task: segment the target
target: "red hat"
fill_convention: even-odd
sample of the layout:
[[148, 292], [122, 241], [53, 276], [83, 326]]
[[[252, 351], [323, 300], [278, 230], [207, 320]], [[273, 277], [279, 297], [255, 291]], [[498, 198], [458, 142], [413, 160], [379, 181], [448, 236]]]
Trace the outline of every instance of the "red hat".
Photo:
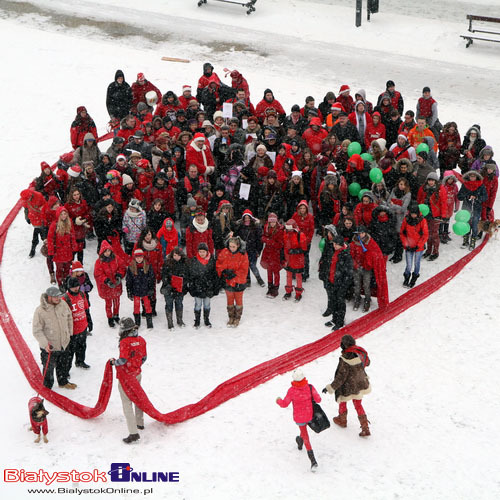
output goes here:
[[286, 223], [285, 225], [285, 229], [288, 230], [298, 230], [298, 226], [296, 221], [294, 219], [289, 219]]
[[26, 189], [22, 191], [21, 190], [20, 196], [22, 200], [27, 201], [31, 198], [34, 192], [34, 190], [30, 189]]
[[201, 140], [205, 141], [205, 135], [199, 132], [195, 134], [193, 139], [194, 141]]
[[78, 261], [74, 261], [71, 265], [70, 273], [81, 271], [84, 272], [84, 269], [82, 263]]
[[69, 168], [67, 172], [69, 176], [74, 177], [79, 177], [82, 171], [81, 167], [77, 164], [76, 164]]
[[74, 154], [73, 152], [69, 152], [61, 155], [60, 156], [60, 160], [64, 162], [65, 163], [69, 163], [72, 161]]
[[148, 160], [146, 159], [142, 159], [137, 162], [137, 167], [146, 169], [147, 168], [148, 168], [150, 164]]
[[348, 85], [345, 84], [340, 87], [339, 94], [341, 94], [345, 93], [350, 92], [351, 89], [350, 88]]
[[262, 166], [257, 169], [257, 174], [262, 177], [263, 177], [267, 176], [269, 172], [269, 168], [265, 167], [266, 166]]
[[333, 104], [332, 103], [331, 109], [334, 110], [345, 111], [341, 103], [337, 102]]
[[189, 91], [187, 90], [191, 91], [192, 89], [193, 88], [189, 85], [183, 85], [182, 88], [183, 93], [185, 91]]
[[228, 206], [232, 207], [231, 203], [228, 200], [224, 199], [220, 201], [218, 205], [218, 210], [220, 211], [224, 206]]
[[133, 255], [133, 257], [144, 256], [144, 251], [142, 249], [138, 248], [139, 249], [134, 250]]
[[249, 118], [248, 116], [247, 122], [253, 121], [252, 122], [258, 123], [258, 119], [254, 116], [250, 116]]
[[321, 120], [317, 117], [313, 117], [312, 119], [311, 117], [310, 124], [311, 126], [315, 125], [316, 126], [321, 127]]
[[137, 81], [140, 82], [146, 81], [145, 80], [145, 78], [144, 73], [141, 72], [137, 74]]
[[268, 216], [268, 222], [278, 222], [278, 218], [276, 214], [271, 212]]
[[49, 164], [47, 162], [43, 161], [42, 161], [40, 165], [42, 171], [47, 168], [51, 168]]
[[242, 215], [242, 220], [243, 218], [243, 217], [248, 216], [252, 219], [256, 221], [257, 221], [256, 217], [255, 217], [250, 209], [245, 209]]

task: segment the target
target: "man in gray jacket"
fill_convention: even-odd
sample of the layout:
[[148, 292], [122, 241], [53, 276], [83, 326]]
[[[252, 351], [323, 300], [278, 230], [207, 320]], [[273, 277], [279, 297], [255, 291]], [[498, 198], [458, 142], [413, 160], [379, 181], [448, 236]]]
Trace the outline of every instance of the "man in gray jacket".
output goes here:
[[70, 353], [68, 347], [73, 330], [73, 323], [71, 310], [65, 301], [61, 301], [62, 294], [57, 287], [50, 287], [41, 296], [40, 304], [35, 311], [32, 324], [33, 334], [39, 343], [41, 352], [41, 361], [45, 375], [43, 385], [51, 389], [54, 382], [53, 372], [55, 367], [59, 387], [70, 389], [76, 389], [76, 385], [68, 381], [70, 365]]

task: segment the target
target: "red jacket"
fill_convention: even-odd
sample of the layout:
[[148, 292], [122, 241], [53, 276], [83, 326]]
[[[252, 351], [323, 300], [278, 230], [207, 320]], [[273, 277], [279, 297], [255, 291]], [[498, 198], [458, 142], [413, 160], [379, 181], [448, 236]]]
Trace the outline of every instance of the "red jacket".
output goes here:
[[73, 149], [83, 145], [85, 135], [90, 132], [95, 138], [97, 140], [98, 136], [96, 127], [94, 122], [88, 113], [85, 119], [81, 118], [80, 113], [87, 110], [84, 106], [77, 107], [77, 114], [75, 119], [72, 123], [70, 130], [70, 138]]
[[88, 323], [86, 311], [90, 308], [86, 297], [83, 292], [79, 291], [76, 295], [71, 294], [73, 293], [68, 292], [64, 294], [63, 299], [68, 305], [72, 312], [73, 322], [73, 335], [80, 334], [86, 330], [88, 326]]
[[60, 201], [56, 196], [50, 196], [43, 208], [42, 213], [45, 227], [49, 227], [55, 219], [56, 221], [56, 216], [57, 210], [52, 208], [56, 203]]
[[428, 238], [428, 225], [426, 219], [422, 216], [415, 218], [419, 221], [416, 224], [408, 223], [408, 221], [413, 222], [408, 214], [403, 220], [400, 232], [400, 236], [402, 244], [405, 249], [416, 248], [416, 251], [423, 251]]
[[[365, 132], [365, 144], [368, 149], [371, 145], [372, 141], [381, 138], [385, 139], [386, 135], [386, 131], [385, 126], [380, 120], [379, 123], [376, 125], [372, 122], [367, 125]], [[373, 114], [378, 113], [377, 111]]]
[[198, 245], [201, 243], [206, 243], [209, 249], [209, 254], [214, 254], [214, 246], [212, 233], [212, 229], [208, 228], [208, 220], [206, 220], [207, 229], [202, 232], [196, 229], [194, 225], [195, 220], [186, 230], [186, 254], [188, 258], [192, 258], [196, 256], [198, 252]]
[[[156, 236], [159, 240], [162, 246], [163, 250], [163, 257], [168, 256], [173, 249], [178, 245], [178, 233], [174, 226], [174, 221], [170, 218], [166, 218]], [[166, 227], [167, 220], [172, 222], [172, 229], [168, 230]]]
[[162, 95], [160, 91], [157, 87], [147, 80], [146, 79], [144, 85], [139, 84], [137, 81], [132, 84], [131, 88], [133, 97], [132, 101], [132, 105], [131, 112], [134, 113], [137, 111], [137, 106], [140, 101], [146, 103], [146, 99], [145, 96], [149, 91], [153, 91], [157, 94], [158, 100], [157, 102], [161, 103]]
[[482, 209], [483, 207], [483, 212], [481, 218], [482, 220], [486, 220], [486, 209], [488, 208], [492, 209], [495, 201], [498, 188], [498, 179], [494, 173], [491, 179], [488, 175], [484, 175], [483, 181], [483, 185], [485, 186], [487, 193], [487, 201], [483, 202]]
[[152, 204], [155, 199], [159, 199], [163, 200], [164, 204], [165, 211], [169, 214], [175, 214], [175, 193], [173, 188], [170, 184], [166, 184], [164, 188], [160, 189], [157, 187], [153, 187], [149, 190], [149, 194], [147, 204], [147, 210], [149, 210]]
[[296, 423], [306, 423], [312, 420], [313, 414], [311, 395], [316, 403], [321, 402], [321, 397], [313, 386], [309, 386], [307, 379], [298, 382], [292, 381], [291, 385], [284, 399], [278, 398], [276, 402], [282, 408], [288, 407], [291, 401], [293, 408], [293, 418]]
[[224, 270], [232, 270], [236, 275], [235, 277], [225, 281], [228, 288], [240, 288], [247, 283], [246, 282], [249, 266], [248, 255], [239, 251], [232, 253], [228, 248], [224, 248], [219, 254], [216, 263], [216, 269], [219, 276], [221, 276]]
[[[94, 275], [96, 282], [99, 296], [104, 299], [110, 299], [119, 298], [122, 293], [122, 288], [121, 279], [124, 278], [126, 271], [126, 265], [113, 253], [109, 261], [104, 261], [104, 251], [108, 249], [112, 250], [111, 246], [107, 241], [103, 241], [100, 248], [99, 257], [95, 262], [94, 271]], [[108, 278], [114, 286], [111, 287], [105, 282]], [[120, 278], [120, 284], [116, 286], [117, 278], [119, 274]]]
[[293, 230], [293, 231], [284, 231], [284, 252], [286, 263], [286, 270], [293, 272], [302, 273], [304, 269], [305, 259], [305, 255], [308, 245], [306, 235], [302, 232]]
[[447, 218], [447, 193], [444, 187], [440, 185], [438, 190], [428, 197], [424, 189], [425, 183], [419, 190], [417, 196], [417, 204], [428, 204], [431, 210], [432, 217], [437, 218]]
[[82, 219], [86, 219], [87, 223], [90, 223], [91, 219], [91, 215], [90, 210], [86, 201], [82, 199], [80, 203], [70, 202], [66, 203], [65, 207], [72, 221], [75, 234], [75, 238], [77, 247], [77, 251], [82, 251], [85, 246], [85, 237], [87, 230], [84, 224], [78, 225], [75, 218], [79, 217]]
[[262, 238], [261, 238], [264, 245], [261, 258], [261, 266], [265, 269], [275, 272], [279, 272], [282, 268], [281, 261], [281, 250], [283, 249], [284, 241], [284, 231], [283, 226], [278, 223], [273, 229], [268, 223], [266, 223], [263, 230]]
[[301, 232], [304, 233], [307, 239], [307, 245], [310, 245], [314, 234], [315, 225], [314, 222], [314, 217], [309, 211], [307, 200], [303, 200], [297, 204], [297, 210], [301, 206], [305, 206], [308, 210], [307, 214], [303, 217], [299, 215], [296, 210], [292, 217], [296, 222]]
[[28, 209], [28, 217], [31, 223], [35, 227], [45, 226], [45, 221], [43, 213], [43, 209], [46, 203], [44, 196], [39, 192], [32, 189], [26, 189], [21, 192], [21, 196], [22, 202], [23, 207]]
[[70, 232], [62, 235], [56, 232], [57, 222], [61, 213], [65, 208], [60, 206], [56, 211], [56, 218], [49, 228], [47, 240], [48, 255], [53, 256], [53, 261], [56, 263], [71, 262], [73, 259], [73, 254], [76, 250], [77, 246], [76, 244], [75, 235], [72, 225]]
[[353, 98], [349, 95], [341, 94], [339, 94], [336, 99], [336, 102], [340, 103], [343, 107], [346, 113], [349, 114], [354, 110], [354, 102]]
[[286, 114], [280, 102], [275, 99], [273, 101], [269, 102], [264, 99], [262, 99], [257, 105], [255, 109], [256, 117], [263, 121], [266, 117], [266, 109], [274, 109], [278, 115], [284, 115]]
[[[130, 336], [121, 340], [119, 345], [120, 349], [119, 357], [120, 361], [115, 362], [117, 370], [117, 378], [119, 378], [118, 372], [122, 370], [128, 374], [135, 377], [141, 373], [141, 367], [147, 356], [146, 341], [140, 336]], [[125, 364], [117, 364], [121, 361], [125, 361]]]
[[435, 102], [436, 104], [436, 101], [431, 97], [427, 99], [423, 97], [419, 97], [418, 101], [420, 116], [422, 116], [426, 118], [432, 116], [432, 107]]
[[356, 205], [354, 212], [354, 216], [355, 222], [357, 226], [362, 225], [369, 226], [371, 222], [372, 218], [372, 214], [373, 210], [377, 207], [377, 204], [373, 202], [366, 204], [366, 205], [361, 202]]
[[[302, 138], [306, 141], [308, 147], [311, 151], [314, 156], [320, 153], [323, 140], [325, 139], [328, 134], [326, 130], [321, 127], [319, 131], [315, 131], [310, 127], [302, 134]], [[314, 124], [313, 121], [316, 118], [312, 118], [310, 123]], [[319, 118], [316, 119], [319, 121]], [[318, 124], [321, 125], [321, 123]]]
[[186, 148], [186, 169], [192, 164], [196, 165], [198, 169], [198, 173], [202, 175], [209, 175], [213, 172], [215, 168], [215, 164], [210, 148], [207, 144], [204, 144], [201, 149], [197, 147], [193, 140]]

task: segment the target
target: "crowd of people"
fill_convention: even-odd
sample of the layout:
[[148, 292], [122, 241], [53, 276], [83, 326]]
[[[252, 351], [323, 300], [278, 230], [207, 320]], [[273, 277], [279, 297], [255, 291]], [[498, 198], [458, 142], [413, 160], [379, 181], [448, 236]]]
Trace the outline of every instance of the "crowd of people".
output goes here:
[[[184, 327], [184, 298], [189, 293], [194, 299], [194, 327], [210, 326], [211, 299], [225, 290], [229, 327], [237, 327], [242, 319], [244, 290], [251, 285], [252, 273], [258, 285], [267, 288], [266, 297], [273, 299], [279, 296], [281, 269], [286, 272], [283, 300], [302, 300], [307, 280], [317, 276], [308, 256], [315, 233], [322, 237], [318, 276], [326, 290], [328, 326], [334, 330], [344, 326], [347, 301], [352, 299], [353, 309], [369, 312], [373, 296], [383, 308], [389, 300], [386, 272], [387, 263], [399, 264], [405, 254], [404, 287], [413, 287], [418, 280], [422, 258], [434, 261], [450, 239], [450, 220], [460, 203], [471, 213], [470, 232], [464, 235], [463, 246], [473, 250], [479, 236], [478, 221], [492, 219], [499, 170], [477, 124], [470, 126], [462, 140], [455, 121], [440, 122], [437, 102], [427, 86], [411, 111], [391, 80], [372, 105], [363, 89], [352, 92], [348, 85], [342, 85], [337, 94], [329, 90], [320, 102], [307, 95], [302, 106], [294, 103], [288, 114], [271, 89], [266, 89], [261, 100], [254, 106], [247, 80], [238, 70], [225, 70], [232, 83], [225, 85], [208, 62], [194, 92], [189, 84], [163, 93], [140, 72], [130, 86], [119, 69], [106, 94], [111, 143], [105, 151], [99, 147], [96, 125], [85, 106], [80, 106], [69, 130], [73, 151], [61, 155], [55, 169], [42, 161], [40, 174], [21, 195], [27, 221], [34, 228], [29, 258], [33, 257], [41, 240], [51, 282], [64, 294], [63, 300], [72, 307], [74, 325], [61, 342], [40, 341], [44, 366], [49, 342], [55, 352], [72, 352], [78, 366], [85, 368], [85, 339], [93, 329], [89, 298], [94, 280], [111, 328], [118, 324], [123, 293], [132, 301], [135, 326], [140, 326], [142, 316], [150, 329], [157, 314], [157, 284], [164, 299], [168, 330], [177, 327]], [[96, 239], [97, 251], [92, 280], [88, 273], [87, 242]], [[40, 315], [59, 297], [55, 286], [42, 296]], [[64, 368], [64, 354], [57, 375], [60, 386], [72, 387]], [[51, 361], [57, 369], [58, 354], [53, 354]], [[45, 379], [47, 387], [53, 384], [52, 374]], [[261, 276], [258, 263], [268, 276]]]

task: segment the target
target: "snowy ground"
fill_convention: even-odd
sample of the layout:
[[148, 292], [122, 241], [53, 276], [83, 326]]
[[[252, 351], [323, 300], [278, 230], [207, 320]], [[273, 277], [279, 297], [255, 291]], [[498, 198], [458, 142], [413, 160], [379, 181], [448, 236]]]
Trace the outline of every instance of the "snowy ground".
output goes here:
[[[494, 499], [500, 494], [495, 426], [500, 410], [500, 394], [492, 373], [499, 360], [499, 242], [493, 241], [459, 276], [428, 299], [366, 337], [362, 342], [374, 360], [369, 370], [374, 390], [365, 403], [374, 435], [367, 441], [357, 438], [358, 426], [351, 415], [348, 429], [332, 429], [311, 439], [321, 468], [314, 477], [308, 471], [307, 458], [296, 450], [291, 410], [282, 411], [273, 401], [288, 389], [290, 376], [279, 377], [190, 422], [168, 427], [148, 419], [139, 446], [127, 447], [120, 442], [126, 431], [116, 386], [106, 413], [92, 421], [79, 420], [49, 405], [50, 444], [36, 446], [28, 432], [27, 401], [33, 395], [2, 335], [0, 341], [3, 357], [0, 372], [6, 398], [2, 431], [2, 468], [61, 470], [108, 470], [111, 462], [128, 462], [141, 471], [180, 471], [180, 483], [154, 485], [153, 498], [328, 498], [353, 494], [362, 499]], [[462, 135], [471, 123], [480, 123], [487, 143], [500, 150], [496, 97], [500, 82], [498, 47], [480, 43], [468, 49], [458, 35], [466, 30], [465, 13], [500, 15], [498, 2], [477, 0], [474, 5], [463, 2], [381, 2], [382, 11], [359, 29], [354, 28], [354, 2], [259, 0], [256, 13], [246, 16], [242, 8], [213, 2], [199, 9], [194, 0], [150, 1], [139, 10], [137, 2], [112, 0], [76, 5], [70, 1], [0, 2], [0, 36], [4, 74], [0, 84], [6, 128], [0, 139], [1, 181], [0, 216], [2, 220], [28, 182], [39, 173], [40, 160], [52, 162], [69, 147], [69, 127], [78, 105], [86, 105], [102, 134], [106, 125], [105, 90], [119, 66], [130, 81], [139, 70], [164, 91], [196, 84], [203, 62], [210, 60], [221, 77], [223, 67], [238, 68], [248, 79], [255, 104], [269, 85], [287, 110], [310, 94], [320, 101], [326, 92], [348, 82], [352, 89], [365, 88], [371, 102], [384, 88], [386, 79], [394, 79], [405, 98], [405, 108], [413, 108], [423, 86], [428, 84], [439, 102], [441, 121], [456, 120]], [[146, 333], [150, 354], [142, 383], [157, 408], [165, 412], [198, 400], [221, 382], [253, 365], [328, 334], [319, 315], [326, 298], [316, 278], [306, 284], [304, 299], [299, 305], [267, 300], [255, 285], [245, 296], [245, 311], [240, 329], [228, 331], [224, 326], [224, 296], [214, 300], [213, 329], [166, 334], [162, 317], [152, 332]], [[10, 229], [1, 271], [6, 300], [31, 349], [38, 351], [31, 335], [31, 315], [48, 280], [42, 257], [26, 260], [31, 230], [19, 216]], [[117, 353], [117, 334], [104, 325], [103, 302], [92, 294], [93, 314], [99, 326], [88, 343], [89, 372], [71, 371], [78, 388], [71, 396], [80, 402], [94, 405], [104, 361]], [[332, 378], [338, 352], [305, 366], [307, 377], [319, 390]], [[461, 256], [456, 237], [435, 263], [422, 263], [423, 280]], [[401, 293], [402, 264], [390, 267], [390, 298]], [[6, 498], [29, 499], [26, 485], [0, 484]], [[160, 56], [189, 57], [193, 63], [185, 65], [161, 62]], [[336, 411], [333, 400], [326, 396], [324, 406], [330, 416]], [[187, 321], [192, 322], [192, 298], [185, 300]], [[94, 261], [94, 245], [86, 250], [86, 267]], [[130, 302], [123, 301], [123, 313], [131, 312]], [[315, 243], [311, 262], [316, 262], [319, 252]], [[348, 321], [357, 317], [349, 310]]]

